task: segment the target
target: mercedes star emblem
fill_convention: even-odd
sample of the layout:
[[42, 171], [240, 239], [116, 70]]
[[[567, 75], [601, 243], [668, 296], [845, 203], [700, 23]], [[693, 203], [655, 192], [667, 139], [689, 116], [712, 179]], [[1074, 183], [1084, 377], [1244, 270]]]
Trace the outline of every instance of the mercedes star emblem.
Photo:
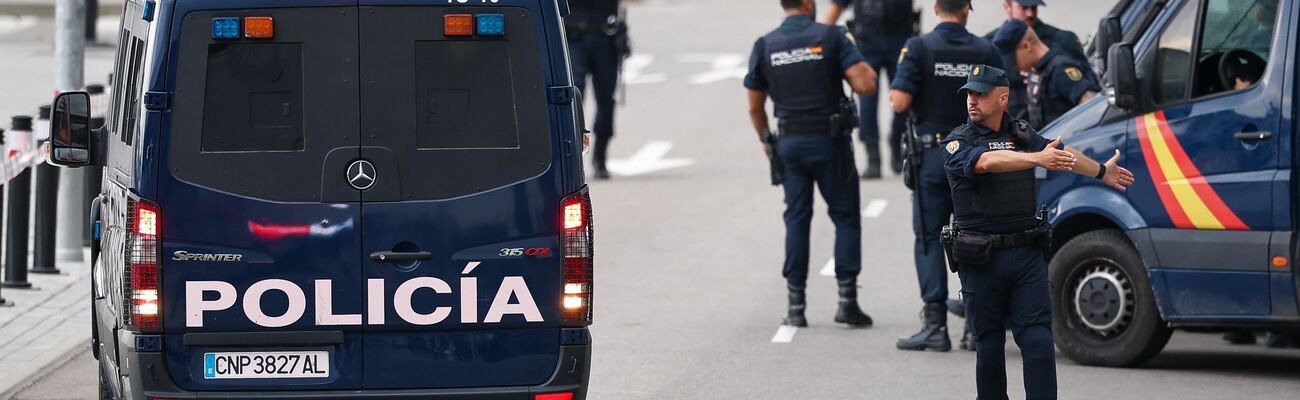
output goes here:
[[356, 160], [348, 167], [346, 177], [351, 186], [358, 190], [366, 190], [373, 186], [376, 180], [375, 175], [376, 171], [372, 163], [366, 160]]

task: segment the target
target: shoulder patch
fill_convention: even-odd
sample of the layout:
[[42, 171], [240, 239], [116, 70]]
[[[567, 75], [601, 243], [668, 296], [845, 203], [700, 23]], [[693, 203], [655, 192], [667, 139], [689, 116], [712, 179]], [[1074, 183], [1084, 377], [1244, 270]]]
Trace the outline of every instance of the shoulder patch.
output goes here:
[[1083, 78], [1083, 74], [1081, 70], [1077, 67], [1072, 66], [1065, 68], [1065, 72], [1069, 79], [1073, 81], [1079, 81]]
[[1031, 127], [1030, 126], [1029, 122], [1025, 120], [1017, 120], [1018, 125], [1020, 130], [1023, 131], [1029, 131]]
[[901, 49], [899, 57], [897, 63], [901, 65], [903, 61], [909, 50], [909, 49], [905, 47]]
[[959, 149], [960, 145], [958, 141], [954, 140], [951, 140], [946, 146], [946, 150], [951, 154], [953, 154]]

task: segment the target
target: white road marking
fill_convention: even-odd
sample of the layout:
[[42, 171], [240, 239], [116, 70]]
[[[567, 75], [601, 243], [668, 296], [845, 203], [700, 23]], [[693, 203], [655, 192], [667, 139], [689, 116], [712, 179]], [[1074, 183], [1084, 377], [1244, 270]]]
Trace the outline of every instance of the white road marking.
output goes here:
[[673, 148], [673, 143], [668, 141], [654, 141], [646, 144], [629, 159], [618, 160], [612, 159], [607, 161], [607, 167], [613, 174], [624, 176], [631, 176], [687, 166], [695, 164], [694, 160], [688, 159], [668, 159], [662, 158]]
[[772, 343], [790, 343], [793, 339], [798, 329], [797, 327], [786, 325], [781, 325], [771, 340]]
[[3, 35], [27, 29], [34, 26], [38, 23], [39, 18], [32, 16], [0, 16], [0, 35]]
[[835, 268], [835, 262], [834, 258], [830, 258], [823, 267], [820, 271], [820, 276], [834, 277], [835, 275], [834, 266]]
[[621, 76], [623, 83], [630, 85], [649, 84], [663, 82], [667, 80], [667, 75], [663, 73], [645, 73], [645, 69], [655, 61], [654, 56], [645, 54], [636, 54], [629, 57], [623, 64], [623, 68]]
[[746, 65], [747, 59], [744, 55], [732, 53], [721, 53], [717, 54], [683, 54], [678, 56], [678, 61], [688, 63], [707, 63], [711, 66], [711, 71], [692, 75], [687, 82], [697, 85], [713, 83], [731, 79], [743, 79], [748, 72]]
[[863, 218], [877, 218], [881, 215], [888, 205], [888, 201], [884, 199], [873, 199], [862, 212]]

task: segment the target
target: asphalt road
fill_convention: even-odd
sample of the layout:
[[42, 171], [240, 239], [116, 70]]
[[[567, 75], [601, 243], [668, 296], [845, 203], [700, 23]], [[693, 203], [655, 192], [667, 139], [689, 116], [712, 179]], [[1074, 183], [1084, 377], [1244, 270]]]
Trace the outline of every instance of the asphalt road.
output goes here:
[[[597, 231], [597, 286], [591, 395], [592, 399], [897, 399], [957, 399], [974, 397], [974, 353], [901, 352], [893, 348], [894, 341], [917, 330], [920, 304], [912, 262], [909, 194], [895, 175], [861, 185], [864, 213], [862, 303], [877, 322], [871, 329], [846, 329], [831, 323], [836, 298], [833, 279], [818, 274], [830, 255], [834, 229], [823, 215], [814, 222], [809, 309], [810, 327], [777, 335], [785, 299], [780, 267], [783, 240], [781, 191], [766, 184], [766, 163], [747, 121], [740, 77], [753, 39], [775, 26], [783, 16], [775, 0], [647, 0], [630, 10], [637, 53], [624, 106], [619, 109], [618, 136], [611, 149], [613, 158], [652, 160], [669, 146], [659, 162], [628, 162], [634, 166], [676, 167], [591, 184]], [[1057, 357], [1061, 398], [1158, 399], [1292, 398], [1300, 391], [1300, 350], [1269, 350], [1260, 346], [1232, 347], [1212, 335], [1178, 332], [1162, 354], [1139, 369], [1087, 368]], [[94, 396], [93, 360], [83, 352], [18, 394], [19, 399], [88, 398]], [[1112, 1], [1057, 1], [1044, 8], [1042, 19], [1087, 37]], [[996, 1], [981, 0], [970, 24], [979, 35], [993, 28], [1004, 17]], [[1008, 338], [1008, 372], [1012, 398], [1022, 398], [1019, 354]]]

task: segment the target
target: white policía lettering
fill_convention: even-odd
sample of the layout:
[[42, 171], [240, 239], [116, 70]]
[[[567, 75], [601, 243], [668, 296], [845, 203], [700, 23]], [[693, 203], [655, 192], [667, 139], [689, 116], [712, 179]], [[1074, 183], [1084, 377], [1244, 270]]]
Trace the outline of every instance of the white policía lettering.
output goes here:
[[[484, 320], [485, 323], [500, 323], [504, 314], [522, 314], [527, 322], [543, 322], [542, 317], [524, 279], [517, 276], [505, 277]], [[520, 302], [512, 304], [510, 300], [512, 296], [517, 298]]]
[[426, 314], [420, 314], [413, 309], [412, 297], [416, 289], [428, 288], [439, 294], [446, 294], [451, 293], [451, 288], [446, 282], [436, 278], [428, 277], [418, 277], [410, 280], [399, 286], [394, 295], [394, 308], [399, 317], [409, 323], [417, 325], [433, 325], [445, 320], [451, 313], [451, 307], [437, 307], [433, 312]]
[[935, 77], [968, 78], [974, 66], [968, 64], [935, 63], [933, 68]]
[[371, 325], [383, 325], [385, 322], [385, 310], [386, 310], [384, 298], [385, 290], [385, 281], [382, 279], [368, 279], [367, 284], [368, 323]]
[[[237, 293], [235, 287], [227, 282], [215, 281], [191, 281], [186, 283], [186, 327], [203, 327], [204, 320], [202, 314], [206, 311], [216, 311], [228, 309], [234, 305], [237, 299]], [[205, 292], [214, 292], [218, 294], [216, 300], [208, 301], [203, 299]]]
[[[247, 289], [243, 303], [244, 311], [249, 320], [260, 326], [276, 328], [291, 325], [302, 317], [306, 309], [306, 298], [302, 289], [290, 281], [279, 279], [269, 279], [255, 283]], [[276, 290], [283, 292], [288, 298], [288, 307], [283, 315], [272, 317], [265, 314], [261, 308], [261, 298], [267, 291]]]
[[334, 315], [332, 307], [332, 284], [331, 280], [325, 279], [315, 280], [315, 311], [316, 325], [320, 326], [341, 325], [361, 325], [362, 317], [360, 314], [350, 314]]
[[478, 310], [477, 287], [477, 278], [473, 277], [462, 277], [460, 280], [461, 319], [461, 323], [477, 323]]

